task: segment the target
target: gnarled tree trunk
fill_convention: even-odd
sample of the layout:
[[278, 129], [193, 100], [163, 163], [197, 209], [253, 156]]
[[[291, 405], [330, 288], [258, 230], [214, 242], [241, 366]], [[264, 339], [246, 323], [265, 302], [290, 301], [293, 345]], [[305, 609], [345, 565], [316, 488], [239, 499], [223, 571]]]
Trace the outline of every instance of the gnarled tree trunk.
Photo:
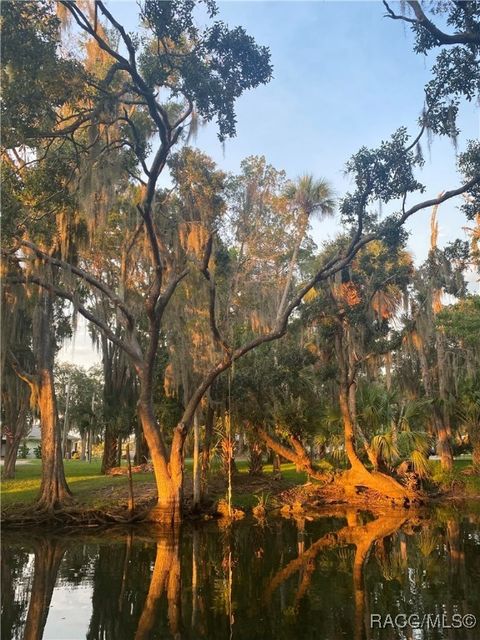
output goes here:
[[154, 414], [151, 396], [148, 389], [148, 380], [140, 378], [141, 384], [140, 398], [138, 404], [138, 413], [146, 440], [150, 451], [157, 489], [157, 503], [148, 516], [148, 520], [168, 525], [173, 525], [181, 521], [182, 496], [184, 467], [184, 457], [183, 448], [186, 432], [184, 425], [180, 424], [175, 428], [170, 452], [167, 451], [159, 430], [158, 424]]
[[61, 436], [58, 427], [58, 419], [53, 377], [53, 371], [47, 368], [40, 371], [38, 375], [38, 386], [37, 390], [39, 407], [42, 439], [41, 447], [42, 451], [42, 478], [40, 492], [37, 501], [37, 506], [49, 510], [61, 508], [64, 503], [69, 501], [71, 495], [65, 477], [61, 444]]
[[376, 491], [382, 495], [396, 500], [410, 498], [409, 492], [393, 477], [375, 470], [371, 472], [367, 469], [359, 457], [356, 450], [354, 417], [351, 413], [351, 407], [355, 407], [351, 389], [355, 390], [355, 377], [354, 366], [345, 350], [349, 348], [343, 342], [343, 325], [336, 337], [336, 353], [340, 372], [339, 390], [338, 399], [343, 422], [344, 430], [345, 451], [351, 468], [343, 474], [342, 483], [348, 491], [350, 488], [363, 487]]
[[71, 496], [65, 477], [61, 444], [61, 436], [59, 426], [53, 372], [55, 341], [53, 311], [53, 294], [48, 291], [41, 291], [39, 295], [39, 299], [35, 310], [33, 326], [33, 342], [35, 357], [37, 362], [36, 393], [40, 417], [42, 441], [42, 478], [40, 492], [37, 501], [37, 506], [50, 510], [62, 506]]
[[356, 453], [354, 426], [349, 410], [348, 404], [347, 393], [345, 389], [341, 389], [339, 393], [339, 401], [344, 427], [345, 449], [351, 468], [343, 474], [342, 480], [342, 484], [347, 487], [365, 487], [375, 491], [387, 497], [395, 499], [405, 499], [411, 497], [405, 487], [404, 487], [392, 477], [377, 471], [370, 472], [365, 466]]
[[267, 431], [260, 427], [254, 427], [258, 435], [272, 451], [295, 464], [298, 468], [303, 470], [311, 477], [323, 481], [327, 478], [326, 474], [316, 469], [309, 457], [301, 441], [295, 436], [290, 436], [290, 441], [292, 448], [285, 446], [269, 435]]
[[36, 507], [41, 509], [52, 510], [60, 508], [71, 499], [71, 493], [65, 478], [56, 400], [53, 371], [55, 343], [53, 309], [53, 294], [48, 290], [40, 290], [33, 318], [33, 348], [36, 364], [36, 372], [33, 376], [22, 370], [17, 361], [13, 359], [13, 366], [18, 376], [28, 384], [39, 411], [40, 418], [41, 438], [42, 476], [40, 490], [36, 502]]
[[207, 406], [205, 418], [205, 434], [204, 445], [202, 450], [201, 471], [201, 491], [202, 499], [206, 498], [208, 494], [208, 475], [210, 467], [210, 459], [211, 447], [213, 436], [213, 432], [215, 417], [215, 410], [209, 401]]

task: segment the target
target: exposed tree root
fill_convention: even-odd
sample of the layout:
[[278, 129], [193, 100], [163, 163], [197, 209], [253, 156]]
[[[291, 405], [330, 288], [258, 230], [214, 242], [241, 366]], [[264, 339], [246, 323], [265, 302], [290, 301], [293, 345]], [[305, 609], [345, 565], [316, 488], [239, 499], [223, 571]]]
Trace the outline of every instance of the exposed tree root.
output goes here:
[[[429, 496], [425, 494], [409, 492], [406, 494], [402, 493], [389, 496], [383, 491], [378, 491], [372, 483], [369, 487], [364, 480], [360, 481], [356, 476], [352, 477], [349, 470], [336, 474], [333, 483], [320, 485], [316, 483], [293, 487], [279, 494], [278, 499], [279, 504], [284, 506], [282, 513], [286, 515], [293, 513], [293, 508], [300, 508], [303, 513], [309, 513], [313, 515], [319, 510], [323, 510], [331, 505], [340, 506], [348, 506], [388, 508], [395, 507], [402, 508], [417, 507], [429, 501]], [[381, 482], [383, 487], [384, 477], [390, 478], [381, 473]]]
[[369, 489], [391, 500], [401, 502], [406, 506], [412, 501], [416, 500], [419, 496], [414, 492], [410, 491], [394, 478], [384, 473], [377, 471], [368, 471], [363, 467], [357, 468], [352, 468], [337, 477], [336, 482], [343, 487], [347, 496], [355, 494], [363, 488]]
[[99, 526], [111, 524], [130, 524], [138, 522], [144, 518], [146, 512], [142, 511], [130, 515], [127, 508], [107, 511], [98, 509], [84, 509], [78, 508], [66, 508], [54, 510], [50, 509], [29, 509], [19, 512], [10, 513], [6, 512], [2, 514], [2, 528], [15, 528], [27, 526], [37, 526], [47, 524], [53, 526]]

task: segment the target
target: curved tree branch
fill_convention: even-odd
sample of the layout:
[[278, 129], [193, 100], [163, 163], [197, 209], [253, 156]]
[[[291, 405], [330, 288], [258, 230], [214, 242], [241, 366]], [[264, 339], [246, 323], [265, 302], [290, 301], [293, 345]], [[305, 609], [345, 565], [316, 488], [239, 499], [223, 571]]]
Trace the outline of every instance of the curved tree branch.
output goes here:
[[98, 327], [110, 341], [117, 345], [131, 357], [133, 362], [137, 366], [142, 365], [143, 361], [142, 355], [140, 349], [129, 344], [120, 338], [101, 320], [85, 307], [78, 302], [73, 294], [52, 284], [42, 280], [35, 276], [30, 276], [26, 277], [7, 277], [6, 281], [10, 284], [18, 284], [27, 285], [32, 283], [51, 292], [56, 296], [70, 301], [81, 315]]
[[[231, 367], [234, 362], [253, 349], [260, 345], [279, 339], [286, 333], [290, 316], [295, 309], [300, 306], [304, 297], [316, 284], [327, 279], [347, 266], [360, 249], [374, 240], [381, 239], [382, 233], [381, 231], [360, 237], [354, 245], [350, 244], [347, 252], [342, 256], [330, 260], [304, 285], [300, 288], [279, 319], [272, 331], [257, 337], [234, 350], [231, 354], [226, 354], [224, 358], [215, 364], [195, 390], [185, 408], [181, 421], [183, 437], [186, 437], [190, 427], [196, 410], [204, 394], [219, 375]], [[448, 191], [436, 198], [418, 203], [403, 213], [396, 222], [396, 227], [400, 228], [406, 220], [418, 211], [443, 202], [467, 191], [480, 182], [480, 176], [476, 176], [456, 189]]]
[[129, 330], [133, 331], [135, 323], [134, 317], [126, 305], [124, 301], [120, 298], [104, 283], [83, 270], [67, 262], [49, 255], [44, 252], [32, 242], [25, 240], [21, 240], [20, 245], [26, 247], [31, 250], [40, 258], [45, 262], [61, 268], [67, 271], [70, 271], [101, 292], [117, 307], [121, 310], [127, 321]]
[[439, 45], [455, 45], [459, 44], [470, 45], [480, 45], [480, 33], [468, 32], [460, 32], [452, 34], [445, 33], [440, 29], [427, 17], [422, 8], [420, 3], [416, 0], [407, 0], [408, 4], [412, 9], [415, 15], [415, 19], [400, 14], [396, 14], [391, 8], [386, 0], [382, 1], [387, 10], [385, 17], [396, 20], [400, 20], [421, 27], [430, 33], [437, 41]]

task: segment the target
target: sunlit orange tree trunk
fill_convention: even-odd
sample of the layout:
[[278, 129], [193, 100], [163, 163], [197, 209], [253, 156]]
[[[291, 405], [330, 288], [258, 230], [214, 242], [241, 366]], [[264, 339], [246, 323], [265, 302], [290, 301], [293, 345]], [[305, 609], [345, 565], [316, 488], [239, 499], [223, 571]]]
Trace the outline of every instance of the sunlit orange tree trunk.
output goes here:
[[36, 369], [33, 375], [20, 368], [17, 361], [13, 359], [13, 364], [18, 376], [28, 384], [38, 410], [40, 420], [41, 438], [42, 476], [39, 495], [36, 502], [37, 508], [50, 510], [60, 507], [70, 500], [71, 494], [65, 478], [62, 450], [55, 391], [53, 369], [55, 350], [55, 326], [53, 312], [54, 295], [46, 289], [40, 289], [33, 316], [33, 349]]

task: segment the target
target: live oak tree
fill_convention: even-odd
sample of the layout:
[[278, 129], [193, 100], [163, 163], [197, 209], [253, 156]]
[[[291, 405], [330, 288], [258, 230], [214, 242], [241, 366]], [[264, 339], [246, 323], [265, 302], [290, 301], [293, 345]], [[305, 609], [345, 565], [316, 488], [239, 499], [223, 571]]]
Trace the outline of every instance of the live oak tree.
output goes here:
[[[57, 112], [55, 125], [39, 134], [42, 139], [51, 140], [70, 136], [77, 148], [85, 138], [87, 127], [93, 132], [92, 149], [102, 134], [102, 144], [108, 150], [96, 157], [98, 165], [117, 146], [127, 145], [131, 151], [123, 170], [134, 174], [143, 187], [136, 205], [139, 214], [138, 233], [133, 232], [133, 243], [141, 234], [145, 239], [143, 257], [144, 278], [149, 283], [139, 291], [148, 323], [146, 344], [143, 349], [136, 333], [136, 318], [125, 302], [126, 292], [119, 296], [103, 283], [79, 268], [71, 267], [73, 273], [116, 307], [124, 325], [125, 336], [119, 338], [104, 323], [81, 303], [77, 310], [101, 328], [110, 340], [119, 345], [129, 355], [140, 381], [139, 414], [152, 457], [159, 492], [158, 517], [171, 521], [179, 519], [180, 496], [183, 473], [182, 449], [186, 431], [184, 423], [175, 432], [169, 456], [156, 422], [152, 406], [152, 382], [162, 315], [179, 282], [188, 274], [186, 269], [178, 271], [166, 237], [161, 233], [157, 219], [159, 202], [155, 203], [157, 181], [164, 168], [172, 148], [180, 138], [184, 129], [197, 114], [207, 120], [217, 118], [220, 138], [232, 135], [235, 129], [234, 102], [243, 91], [268, 80], [271, 72], [268, 51], [260, 47], [240, 28], [230, 30], [220, 21], [203, 30], [195, 27], [192, 16], [193, 5], [188, 3], [163, 3], [148, 1], [142, 5], [142, 18], [149, 29], [150, 37], [144, 39], [141, 50], [101, 1], [95, 4], [95, 16], [85, 12], [74, 2], [63, 2], [78, 27], [108, 55], [111, 63], [105, 76], [90, 80], [90, 89], [96, 89], [94, 108], [71, 103], [69, 116]], [[127, 52], [126, 58], [110, 46], [97, 14], [116, 32]], [[151, 162], [147, 167], [147, 136], [158, 135], [158, 145]], [[72, 301], [75, 296], [69, 290], [54, 286], [56, 294]], [[156, 91], [161, 86], [170, 93], [164, 104], [157, 99]], [[52, 267], [51, 257], [38, 246], [36, 255]], [[107, 136], [115, 131], [120, 121], [120, 139], [110, 141]], [[217, 12], [213, 3], [206, 3], [210, 19]], [[45, 290], [50, 283], [35, 277], [36, 284]], [[55, 268], [69, 267], [64, 260], [56, 260]], [[113, 118], [110, 106], [105, 104], [105, 98], [114, 101]], [[144, 177], [136, 174], [137, 166]]]
[[[25, 278], [41, 279], [47, 287], [26, 290], [31, 296], [33, 367], [29, 370], [22, 369], [14, 353], [10, 354], [10, 359], [17, 372], [30, 387], [32, 404], [38, 408], [42, 433], [42, 484], [37, 506], [49, 509], [62, 505], [71, 495], [64, 478], [53, 375], [53, 360], [58, 344], [69, 329], [60, 305], [52, 289], [59, 280], [50, 264], [38, 263], [27, 245], [31, 242], [51, 256], [62, 256], [75, 260], [71, 236], [75, 227], [72, 223], [72, 201], [67, 190], [75, 163], [64, 141], [30, 142], [44, 128], [51, 128], [57, 110], [63, 110], [68, 100], [77, 100], [84, 84], [79, 64], [58, 55], [58, 32], [56, 19], [46, 4], [8, 3], [2, 13], [2, 82], [4, 89], [3, 114], [2, 167], [5, 198], [2, 254], [7, 271], [6, 286], [14, 291], [25, 284]], [[23, 39], [22, 55], [18, 55], [18, 37]], [[9, 345], [3, 343], [2, 348], [8, 351]], [[19, 236], [25, 244], [20, 249]]]
[[[69, 282], [69, 273], [56, 271], [49, 262], [37, 261], [34, 249], [43, 253], [53, 260], [62, 257], [76, 261], [76, 241], [83, 236], [82, 225], [75, 221], [71, 198], [65, 195], [65, 185], [72, 167], [71, 158], [60, 145], [52, 143], [47, 160], [38, 164], [28, 158], [28, 151], [23, 147], [20, 155], [13, 149], [4, 150], [3, 156], [10, 178], [4, 185], [8, 197], [5, 209], [6, 232], [3, 237], [3, 260], [6, 271], [5, 286], [13, 297], [23, 296], [29, 299], [33, 360], [31, 369], [23, 368], [7, 343], [2, 346], [10, 351], [9, 359], [17, 374], [30, 388], [32, 405], [38, 409], [42, 434], [42, 481], [37, 507], [50, 509], [60, 506], [71, 497], [64, 477], [53, 371], [55, 354], [63, 339], [71, 332], [71, 323], [65, 314], [66, 308], [63, 300], [55, 295], [54, 288], [61, 282]], [[44, 286], [27, 286], [22, 295], [18, 289], [25, 287], [27, 279], [32, 282], [41, 281]]]
[[[393, 497], [407, 496], [405, 489], [391, 477], [383, 461], [385, 437], [380, 434], [391, 425], [377, 425], [373, 432], [365, 432], [365, 421], [361, 420], [361, 412], [357, 404], [357, 389], [359, 382], [370, 375], [371, 370], [381, 366], [386, 356], [400, 340], [391, 326], [411, 276], [412, 270], [411, 258], [402, 247], [403, 238], [399, 235], [394, 246], [375, 241], [360, 250], [349, 266], [311, 291], [301, 317], [307, 328], [304, 339], [317, 370], [317, 385], [325, 390], [309, 402], [328, 404], [327, 382], [330, 377], [334, 387], [334, 402], [340, 409], [340, 417], [343, 424], [345, 451], [351, 470], [344, 478], [345, 483], [364, 485]], [[310, 475], [321, 477], [302, 443], [299, 415], [295, 420], [291, 415], [284, 426], [291, 443], [291, 447], [279, 446], [274, 437], [260, 430], [261, 435], [267, 444], [308, 471]], [[323, 406], [316, 416], [317, 432], [323, 422], [327, 445], [329, 443], [328, 424], [333, 424]], [[324, 257], [335, 254], [348, 238], [339, 238], [324, 250]], [[374, 471], [368, 471], [363, 460], [365, 452]], [[324, 371], [324, 382], [319, 374]]]
[[[209, 266], [213, 241], [208, 238], [203, 249], [204, 278], [210, 282], [208, 317], [214, 341], [218, 344], [219, 356], [193, 391], [168, 446], [154, 415], [152, 394], [156, 359], [164, 314], [182, 281], [193, 276], [184, 253], [178, 254], [179, 220], [170, 216], [158, 183], [172, 150], [198, 118], [217, 121], [221, 140], [235, 133], [234, 102], [243, 91], [268, 81], [271, 73], [268, 50], [259, 47], [241, 28], [230, 30], [219, 21], [202, 30], [194, 24], [192, 2], [165, 3], [147, 0], [140, 7], [145, 34], [129, 35], [102, 1], [83, 9], [80, 4], [67, 0], [60, 3], [71, 16], [73, 25], [103, 54], [102, 64], [93, 67], [78, 60], [68, 61], [84, 91], [84, 98], [73, 92], [47, 108], [48, 126], [23, 131], [21, 142], [36, 153], [35, 162], [40, 165], [56, 142], [67, 147], [77, 163], [74, 174], [82, 176], [81, 189], [74, 190], [76, 208], [86, 220], [93, 214], [103, 215], [117, 195], [111, 188], [119, 175], [123, 191], [133, 185], [129, 204], [119, 208], [120, 215], [128, 218], [116, 263], [111, 260], [112, 271], [92, 270], [90, 261], [71, 263], [66, 255], [59, 257], [27, 238], [19, 224], [16, 230], [20, 250], [28, 249], [49, 273], [68, 273], [68, 279], [49, 280], [40, 274], [25, 274], [24, 282], [72, 303], [78, 313], [97, 326], [106, 338], [126, 353], [139, 379], [139, 415], [152, 459], [158, 490], [158, 502], [150, 517], [170, 523], [180, 518], [184, 444], [200, 402], [216, 378], [252, 349], [285, 335], [291, 315], [312, 287], [344, 269], [363, 246], [376, 239], [395, 236], [409, 217], [420, 210], [477, 188], [479, 178], [474, 157], [466, 167], [467, 180], [461, 187], [445, 192], [442, 196], [406, 207], [407, 198], [422, 188], [412, 175], [417, 161], [412, 151], [419, 138], [410, 143], [403, 128], [377, 149], [362, 149], [349, 164], [356, 188], [343, 199], [342, 212], [351, 237], [343, 249], [319, 265], [311, 276], [294, 288], [295, 260], [302, 234], [315, 207], [304, 207], [304, 199], [293, 195], [285, 204], [297, 229], [271, 326], [260, 327], [244, 341], [226, 341], [217, 324], [217, 291]], [[93, 300], [99, 297], [114, 313], [120, 334], [95, 312]], [[393, 204], [393, 214], [378, 221], [371, 210], [378, 200]], [[217, 10], [211, 1], [205, 4], [211, 20]], [[48, 4], [42, 4], [47, 22], [52, 19]], [[32, 3], [23, 3], [26, 12], [32, 11]], [[90, 217], [88, 228], [94, 228], [96, 218]], [[18, 141], [8, 149], [13, 156]], [[112, 168], [109, 179], [102, 170]], [[321, 185], [310, 184], [319, 194]], [[117, 39], [121, 43], [118, 49], [111, 43]]]
[[[37, 263], [26, 249], [22, 256], [17, 254], [18, 246], [11, 237], [6, 240], [9, 245], [5, 252], [8, 256], [6, 285], [11, 296], [22, 295], [18, 290], [19, 285], [24, 285], [27, 277], [36, 280], [39, 276], [46, 285], [40, 289], [27, 289], [27, 293], [33, 298], [30, 302], [32, 360], [27, 368], [23, 368], [12, 349], [15, 345], [11, 343], [3, 346], [9, 350], [8, 360], [18, 376], [30, 389], [30, 405], [38, 410], [42, 436], [42, 480], [36, 507], [49, 510], [63, 505], [70, 497], [70, 491], [66, 483], [63, 466], [60, 434], [53, 373], [55, 354], [62, 340], [70, 331], [69, 323], [64, 314], [64, 303], [51, 292], [57, 280], [56, 275], [49, 264]], [[61, 240], [57, 235], [55, 227], [41, 219], [32, 224], [29, 235], [24, 234], [24, 241], [28, 244], [27, 237], [32, 238], [47, 250], [50, 256], [62, 254]], [[23, 195], [35, 193], [35, 188], [29, 193], [25, 182]], [[60, 222], [62, 213], [56, 219]]]
[[326, 393], [315, 369], [316, 358], [311, 350], [311, 346], [298, 319], [294, 326], [290, 326], [288, 334], [281, 342], [267, 345], [255, 351], [238, 363], [235, 373], [232, 395], [237, 420], [245, 425], [250, 453], [250, 474], [260, 473], [262, 466], [262, 456], [267, 445], [274, 453], [296, 464], [298, 470], [305, 471], [311, 476], [325, 479], [325, 474], [317, 468], [311, 454], [307, 453], [307, 445], [312, 445], [314, 439], [324, 433], [322, 421]]
[[438, 53], [432, 69], [432, 77], [425, 87], [426, 101], [421, 123], [436, 134], [445, 135], [455, 138], [459, 133], [457, 117], [462, 100], [472, 101], [478, 96], [480, 85], [479, 57], [480, 53], [480, 8], [478, 2], [436, 1], [430, 3], [408, 0], [402, 6], [402, 13], [397, 13], [390, 7], [388, 2], [384, 0], [388, 18], [402, 21], [409, 25], [415, 37], [414, 51], [427, 56], [431, 53]]

